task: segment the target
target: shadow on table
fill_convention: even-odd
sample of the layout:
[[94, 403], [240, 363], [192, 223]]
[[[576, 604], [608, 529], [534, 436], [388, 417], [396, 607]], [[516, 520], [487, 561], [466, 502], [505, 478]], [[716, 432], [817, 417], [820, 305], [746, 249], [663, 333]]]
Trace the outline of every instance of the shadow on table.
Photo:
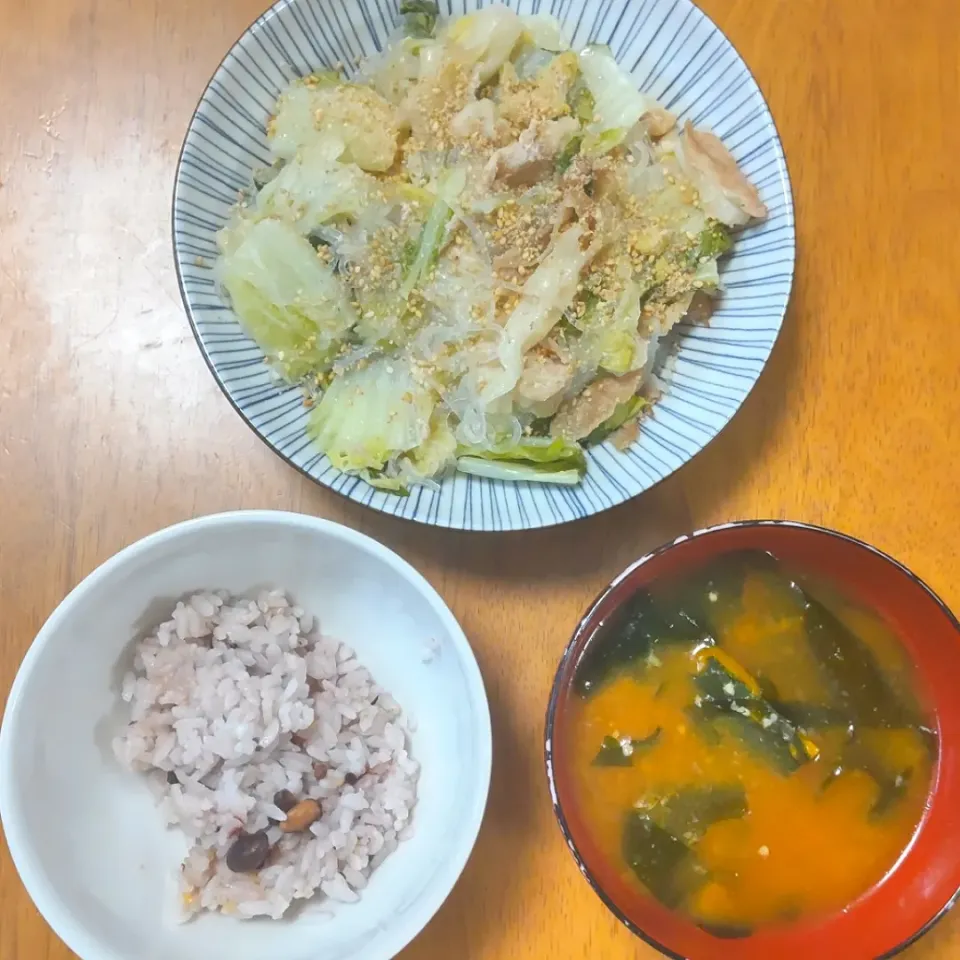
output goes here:
[[665, 482], [678, 481], [686, 491], [695, 527], [737, 519], [766, 519], [758, 516], [732, 516], [723, 507], [739, 489], [762, 488], [763, 481], [755, 479], [756, 471], [770, 455], [792, 410], [796, 410], [803, 383], [801, 346], [811, 325], [809, 313], [804, 304], [801, 260], [794, 286], [795, 292], [789, 304], [782, 328], [769, 359], [755, 386], [731, 421], [705, 449]]
[[497, 681], [496, 671], [485, 674], [493, 728], [494, 762], [488, 803], [480, 835], [463, 874], [443, 906], [414, 943], [399, 955], [402, 960], [443, 957], [465, 960], [497, 953], [489, 941], [509, 937], [512, 943], [524, 909], [519, 889], [527, 880], [522, 870], [535, 859], [534, 845], [542, 841], [542, 833], [537, 828], [547, 797], [540, 759], [542, 745], [539, 738], [525, 744], [520, 729], [520, 719], [513, 714], [510, 699]]

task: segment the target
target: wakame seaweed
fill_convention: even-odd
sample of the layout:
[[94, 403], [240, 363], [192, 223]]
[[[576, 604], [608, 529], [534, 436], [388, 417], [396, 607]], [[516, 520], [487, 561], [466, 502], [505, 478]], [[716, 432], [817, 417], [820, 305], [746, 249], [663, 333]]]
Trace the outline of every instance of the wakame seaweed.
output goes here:
[[753, 571], [776, 569], [777, 561], [768, 553], [757, 550], [744, 550], [728, 554], [708, 564], [666, 595], [670, 604], [677, 612], [680, 622], [694, 624], [694, 630], [687, 637], [711, 636], [719, 642], [724, 625], [742, 610], [743, 586], [748, 575]]
[[604, 767], [632, 767], [634, 751], [655, 745], [659, 740], [662, 731], [659, 727], [648, 736], [643, 738], [630, 738], [625, 746], [623, 741], [613, 736], [605, 736], [602, 741], [598, 752], [592, 765]]
[[696, 856], [695, 845], [711, 825], [722, 820], [743, 817], [747, 811], [746, 795], [742, 787], [736, 784], [728, 786], [686, 788], [664, 798], [649, 808], [630, 811], [625, 818], [622, 841], [622, 854], [629, 867], [654, 896], [668, 907], [674, 908], [706, 879], [707, 873]]
[[725, 558], [724, 564], [711, 564], [678, 589], [655, 594], [645, 588], [639, 589], [600, 627], [590, 641], [577, 670], [576, 687], [582, 696], [589, 695], [619, 670], [629, 665], [641, 665], [660, 644], [694, 644], [706, 646], [716, 643], [716, 622], [721, 612], [740, 607], [744, 579], [751, 569], [769, 569], [777, 562], [769, 554], [759, 551], [742, 551]]
[[681, 606], [675, 605], [671, 598], [655, 597], [646, 589], [637, 590], [607, 621], [602, 623], [590, 641], [577, 669], [576, 686], [581, 696], [588, 696], [625, 666], [641, 668], [660, 645], [688, 644], [712, 645], [715, 641], [701, 623]]
[[701, 869], [694, 854], [685, 843], [657, 824], [644, 813], [632, 811], [626, 815], [622, 836], [622, 856], [629, 867], [655, 898], [669, 908], [675, 909], [692, 890]]
[[885, 678], [873, 654], [864, 642], [821, 602], [809, 596], [795, 583], [794, 588], [804, 597], [804, 625], [809, 644], [840, 706], [848, 712], [852, 721], [863, 726], [901, 727], [917, 725], [917, 718], [910, 715]]
[[870, 817], [875, 819], [883, 816], [905, 795], [913, 774], [913, 768], [907, 767], [894, 775], [884, 765], [875, 751], [859, 740], [851, 740], [842, 750], [839, 763], [828, 775], [823, 784], [824, 791], [845, 773], [858, 770], [868, 775], [877, 785], [877, 796], [870, 810]]
[[798, 701], [782, 701], [773, 696], [769, 701], [777, 712], [799, 727], [812, 730], [820, 730], [832, 727], [848, 727], [852, 722], [846, 711], [828, 705]]
[[649, 656], [656, 641], [667, 634], [667, 627], [655, 609], [649, 592], [642, 589], [636, 592], [605, 621], [600, 626], [590, 640], [577, 668], [576, 687], [581, 696], [587, 696], [617, 672], [627, 666], [644, 660]]
[[757, 753], [772, 763], [783, 773], [789, 773], [817, 755], [814, 748], [804, 740], [797, 727], [775, 709], [759, 692], [759, 685], [741, 669], [735, 671], [721, 662], [716, 655], [705, 651], [701, 659], [701, 669], [693, 679], [701, 696], [694, 706], [701, 711], [705, 719], [710, 719], [724, 727]]
[[665, 830], [689, 844], [699, 840], [710, 826], [723, 820], [740, 819], [749, 811], [745, 788], [736, 782], [728, 785], [695, 786], [684, 788], [659, 800], [654, 806], [646, 808], [643, 812]]
[[802, 618], [807, 643], [832, 695], [829, 707], [846, 714], [848, 720], [860, 725], [889, 727], [917, 726], [918, 718], [910, 714], [888, 682], [868, 645], [852, 631], [823, 603], [814, 596], [770, 554], [759, 554], [754, 557], [754, 570], [763, 574], [765, 579], [777, 592], [784, 604]]

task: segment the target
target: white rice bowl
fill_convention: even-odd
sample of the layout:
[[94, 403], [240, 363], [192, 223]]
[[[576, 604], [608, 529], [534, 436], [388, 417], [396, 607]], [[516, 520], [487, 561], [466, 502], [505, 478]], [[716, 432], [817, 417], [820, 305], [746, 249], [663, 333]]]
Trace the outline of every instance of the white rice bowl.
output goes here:
[[[491, 765], [490, 716], [479, 670], [463, 631], [432, 587], [393, 551], [352, 530], [314, 517], [266, 511], [247, 511], [200, 518], [158, 532], [121, 551], [84, 579], [54, 611], [27, 652], [11, 691], [0, 731], [0, 817], [13, 860], [30, 896], [53, 929], [82, 960], [211, 960], [386, 960], [396, 955], [428, 922], [452, 889], [476, 840], [487, 797]], [[129, 724], [136, 694], [125, 703], [138, 644], [156, 635], [179, 601], [213, 589], [252, 599], [278, 585], [321, 625], [319, 645], [345, 643], [356, 652], [355, 660], [403, 709], [405, 745], [391, 746], [399, 764], [402, 749], [419, 765], [415, 806], [407, 808], [414, 833], [403, 841], [394, 816], [397, 848], [373, 869], [374, 853], [366, 869], [366, 887], [353, 873], [305, 899], [292, 892], [299, 883], [304, 894], [316, 876], [291, 861], [290, 888], [281, 871], [271, 881], [272, 896], [295, 899], [280, 920], [271, 917], [283, 904], [257, 894], [240, 901], [253, 919], [206, 908], [185, 924], [178, 897], [178, 872], [192, 845], [183, 828], [192, 814], [168, 809], [167, 786], [158, 773], [134, 773], [114, 755], [114, 742], [124, 735], [136, 765], [173, 764], [186, 776], [197, 760], [169, 753], [165, 760], [146, 740], [134, 749]], [[335, 772], [363, 759], [343, 752], [316, 791], [335, 785]], [[366, 787], [343, 794], [319, 821], [321, 828], [330, 822], [347, 796], [371, 797]], [[226, 901], [214, 883], [202, 892], [212, 908]], [[275, 814], [255, 791], [253, 817]], [[189, 828], [209, 835], [207, 811]], [[173, 813], [182, 825], [167, 826], [163, 813]]]
[[[192, 845], [179, 871], [180, 906], [185, 920], [204, 910], [219, 910], [243, 919], [264, 915], [278, 920], [296, 899], [308, 899], [318, 892], [329, 901], [355, 902], [366, 885], [371, 872], [411, 834], [419, 765], [409, 756], [407, 727], [397, 702], [377, 684], [349, 647], [316, 631], [313, 617], [289, 603], [282, 590], [261, 590], [256, 599], [234, 599], [225, 591], [194, 594], [174, 607], [170, 618], [137, 644], [134, 668], [123, 677], [122, 700], [131, 705], [131, 723], [114, 742], [114, 753], [125, 766], [145, 773], [165, 821], [182, 829]], [[276, 798], [284, 791], [291, 801], [316, 801], [321, 815], [301, 831], [284, 831], [289, 817]], [[228, 852], [253, 834], [268, 851], [264, 865], [238, 871], [230, 867]]]

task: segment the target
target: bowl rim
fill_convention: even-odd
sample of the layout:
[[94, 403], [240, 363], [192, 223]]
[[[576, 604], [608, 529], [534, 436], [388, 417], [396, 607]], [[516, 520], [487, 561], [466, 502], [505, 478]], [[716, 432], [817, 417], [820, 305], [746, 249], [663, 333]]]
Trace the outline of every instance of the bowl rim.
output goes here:
[[396, 571], [424, 597], [445, 625], [471, 694], [474, 733], [477, 738], [478, 788], [470, 805], [459, 819], [458, 843], [451, 846], [446, 857], [448, 883], [440, 883], [395, 942], [388, 942], [384, 959], [395, 956], [423, 930], [449, 896], [460, 877], [475, 846], [487, 808], [492, 770], [492, 728], [489, 701], [477, 659], [462, 627], [438, 592], [415, 567], [386, 545], [369, 536], [337, 522], [296, 512], [260, 509], [228, 511], [191, 518], [159, 529], [125, 546], [87, 573], [53, 609], [28, 647], [15, 676], [0, 723], [0, 817], [11, 858], [27, 894], [55, 934], [83, 960], [124, 960], [95, 936], [56, 891], [36, 856], [19, 816], [20, 804], [14, 797], [12, 772], [14, 767], [13, 744], [25, 687], [52, 639], [87, 592], [131, 560], [160, 544], [192, 533], [239, 525], [291, 527], [351, 544]]
[[[176, 161], [170, 203], [171, 247], [177, 283], [185, 316], [204, 362], [221, 392], [240, 419], [276, 457], [313, 483], [350, 502], [409, 523], [479, 534], [492, 534], [551, 528], [576, 523], [628, 503], [657, 487], [695, 459], [721, 436], [754, 392], [779, 342], [794, 298], [797, 263], [796, 199], [783, 139], [765, 90], [736, 44], [697, 0], [684, 0], [729, 47], [742, 69], [755, 86], [764, 110], [779, 168], [778, 173], [790, 228], [789, 275], [782, 309], [771, 314], [776, 317], [776, 331], [761, 365], [745, 393], [720, 426], [688, 457], [638, 492], [585, 510], [582, 515], [564, 518], [550, 516], [535, 523], [524, 521], [516, 525], [474, 527], [451, 521], [441, 522], [438, 511], [432, 519], [416, 510], [409, 515], [387, 510], [351, 496], [343, 488], [334, 485], [342, 470], [330, 481], [320, 478], [283, 451], [256, 425], [224, 381], [203, 340], [185, 281], [177, 232], [177, 218], [181, 195], [184, 156], [193, 135], [197, 120], [208, 94], [228, 59], [246, 37], [286, 8], [296, 6], [305, 0], [275, 0], [265, 10], [249, 22], [227, 49], [211, 73], [198, 98], [186, 127]], [[479, 0], [478, 8], [499, 2], [513, 9], [524, 0]], [[492, 482], [484, 478], [470, 477], [472, 481]], [[452, 482], [452, 476], [445, 476], [439, 482]]]
[[[686, 956], [674, 951], [644, 931], [623, 912], [606, 892], [578, 848], [560, 801], [554, 770], [553, 748], [557, 706], [565, 685], [562, 680], [565, 669], [582, 635], [589, 630], [597, 610], [610, 594], [641, 567], [681, 543], [732, 529], [778, 527], [797, 529], [838, 540], [863, 549], [886, 561], [921, 588], [946, 616], [960, 637], [960, 621], [934, 590], [919, 576], [891, 555], [859, 538], [835, 529], [807, 522], [782, 519], [749, 519], [721, 523], [697, 529], [660, 545], [631, 563], [601, 590], [578, 621], [559, 661], [552, 684], [546, 711], [544, 734], [544, 760], [551, 803], [560, 831], [581, 873], [595, 893], [614, 916], [636, 936], [671, 960], [692, 960]], [[960, 900], [959, 886], [939, 910], [916, 931], [875, 960], [889, 960], [908, 948], [929, 932]]]

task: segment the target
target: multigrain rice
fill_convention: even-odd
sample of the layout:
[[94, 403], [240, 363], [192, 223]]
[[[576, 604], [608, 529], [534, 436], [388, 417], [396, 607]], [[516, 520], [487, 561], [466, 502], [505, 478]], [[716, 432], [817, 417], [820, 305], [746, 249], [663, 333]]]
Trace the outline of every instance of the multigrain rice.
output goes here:
[[[408, 754], [408, 729], [397, 701], [377, 685], [349, 647], [313, 631], [311, 619], [279, 590], [261, 592], [256, 599], [233, 599], [225, 592], [199, 593], [176, 605], [169, 620], [136, 646], [134, 669], [123, 678], [122, 697], [131, 709], [129, 726], [114, 742], [114, 752], [125, 766], [145, 774], [166, 822], [182, 829], [192, 845], [180, 871], [180, 895], [184, 919], [204, 910], [218, 910], [243, 918], [265, 915], [278, 919], [295, 899], [311, 898], [317, 891], [332, 901], [356, 901], [372, 872], [411, 832], [419, 766]], [[239, 835], [265, 831], [272, 849], [259, 871], [239, 874], [228, 869], [225, 857]], [[323, 813], [302, 833], [285, 833], [279, 828], [287, 816], [273, 801], [285, 789], [299, 800], [316, 799]]]

